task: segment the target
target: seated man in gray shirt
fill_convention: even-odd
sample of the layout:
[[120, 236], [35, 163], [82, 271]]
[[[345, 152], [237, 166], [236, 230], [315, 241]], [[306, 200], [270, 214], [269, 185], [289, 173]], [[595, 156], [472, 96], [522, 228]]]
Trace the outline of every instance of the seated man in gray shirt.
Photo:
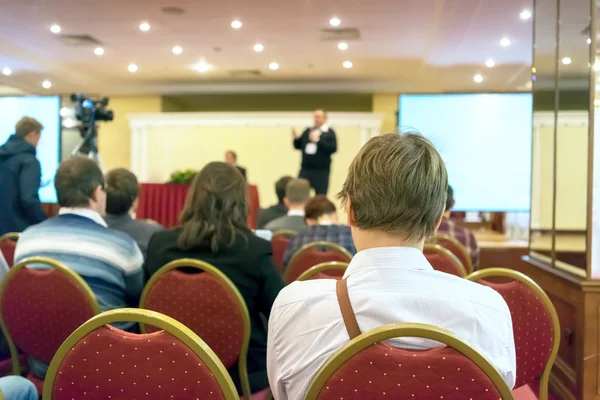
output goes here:
[[310, 191], [311, 189], [309, 181], [304, 179], [293, 179], [286, 185], [286, 194], [284, 199], [284, 203], [287, 209], [287, 215], [282, 216], [273, 220], [263, 228], [275, 232], [281, 230], [291, 230], [299, 232], [307, 228], [305, 220], [305, 206], [310, 199]]
[[151, 237], [154, 233], [164, 229], [161, 225], [143, 220], [137, 220], [132, 218], [131, 213], [137, 204], [139, 185], [136, 176], [128, 170], [120, 168], [112, 170], [106, 175], [106, 214], [104, 218], [108, 226], [113, 229], [129, 234], [137, 243], [145, 259], [146, 256], [148, 243]]

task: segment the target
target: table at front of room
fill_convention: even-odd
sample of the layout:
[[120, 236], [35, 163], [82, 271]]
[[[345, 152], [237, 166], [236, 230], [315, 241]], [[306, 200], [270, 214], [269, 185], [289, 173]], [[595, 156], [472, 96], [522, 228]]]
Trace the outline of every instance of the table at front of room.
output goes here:
[[[143, 183], [140, 185], [139, 202], [136, 217], [139, 219], [150, 219], [155, 221], [167, 228], [171, 228], [177, 225], [181, 211], [182, 211], [189, 188], [189, 184], [170, 184]], [[249, 202], [248, 225], [250, 229], [255, 229], [256, 227], [259, 204], [258, 190], [256, 185], [248, 184], [248, 196]]]

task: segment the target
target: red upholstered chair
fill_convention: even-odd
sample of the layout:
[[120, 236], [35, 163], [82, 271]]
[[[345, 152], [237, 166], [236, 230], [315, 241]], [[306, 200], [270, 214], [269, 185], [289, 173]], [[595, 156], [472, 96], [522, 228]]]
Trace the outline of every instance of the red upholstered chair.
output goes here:
[[336, 261], [349, 263], [353, 256], [343, 247], [335, 243], [323, 241], [319, 241], [308, 244], [297, 250], [291, 258], [286, 268], [284, 278], [284, 282], [288, 284], [294, 281], [303, 273], [312, 267], [325, 262]]
[[[20, 374], [19, 350], [43, 362], [49, 364], [59, 347], [67, 337], [83, 323], [100, 312], [95, 295], [82, 278], [63, 264], [46, 257], [31, 257], [13, 266], [2, 282], [0, 289], [0, 326], [10, 348], [13, 374]], [[33, 381], [41, 392], [42, 380], [31, 373], [28, 378]], [[31, 269], [25, 267], [32, 264], [48, 266], [50, 269]]]
[[311, 268], [300, 275], [297, 280], [301, 281], [317, 279], [334, 279], [338, 280], [342, 278], [349, 264], [344, 262], [332, 261], [334, 262], [327, 262], [319, 264]]
[[471, 257], [468, 251], [465, 246], [454, 237], [447, 234], [438, 233], [429, 241], [433, 244], [437, 244], [443, 247], [448, 250], [458, 258], [465, 268], [468, 275], [473, 272], [473, 266]]
[[[206, 342], [228, 370], [237, 364], [244, 395], [247, 400], [252, 398], [247, 369], [247, 356], [250, 334], [250, 317], [245, 303], [237, 288], [226, 275], [210, 264], [194, 259], [182, 259], [168, 263], [153, 275], [144, 289], [140, 303], [140, 308], [156, 311], [176, 319], [189, 328]], [[184, 268], [196, 268], [200, 273], [192, 274], [183, 272], [177, 269]], [[142, 332], [156, 332], [156, 327], [141, 325]]]
[[279, 230], [273, 234], [271, 241], [273, 252], [272, 259], [278, 271], [282, 272], [283, 268], [283, 260], [285, 253], [285, 251], [290, 241], [296, 234], [296, 232], [292, 230]]
[[[374, 400], [378, 399], [411, 400], [432, 400], [436, 399], [457, 400], [513, 400], [511, 392], [500, 374], [482, 355], [448, 331], [425, 324], [408, 323], [383, 326], [362, 334], [349, 342], [335, 353], [318, 371], [307, 393], [306, 400]], [[401, 337], [416, 337], [434, 340], [445, 345], [430, 350], [418, 351], [395, 348], [382, 343], [387, 340]]]
[[12, 267], [14, 263], [14, 257], [16, 248], [16, 244], [20, 235], [19, 233], [8, 233], [0, 236], [0, 249], [9, 267]]
[[[515, 389], [531, 383], [540, 377], [540, 400], [548, 400], [548, 384], [551, 370], [557, 355], [560, 342], [560, 329], [558, 317], [555, 308], [546, 294], [540, 286], [527, 276], [519, 272], [507, 269], [497, 268], [491, 268], [476, 272], [468, 276], [467, 279], [491, 287], [501, 294], [508, 304], [512, 318], [517, 360], [517, 373]], [[493, 278], [501, 278], [503, 283], [489, 282], [497, 280]]]
[[426, 258], [435, 270], [455, 275], [461, 277], [465, 277], [467, 274], [465, 268], [457, 257], [444, 247], [436, 244], [425, 244], [423, 252]]
[[247, 185], [248, 207], [247, 224], [250, 229], [256, 229], [257, 226], [258, 214], [260, 207], [259, 195], [258, 190], [256, 185], [249, 184]]
[[[46, 378], [43, 395], [44, 400], [143, 399], [161, 400], [165, 399], [194, 400], [198, 399], [233, 400], [238, 399], [235, 387], [225, 368], [213, 351], [195, 334], [181, 323], [167, 316], [146, 310], [132, 309], [117, 309], [100, 314], [83, 324], [61, 345], [50, 365]], [[158, 327], [159, 331], [149, 334], [132, 334], [108, 325], [125, 321], [133, 321]]]

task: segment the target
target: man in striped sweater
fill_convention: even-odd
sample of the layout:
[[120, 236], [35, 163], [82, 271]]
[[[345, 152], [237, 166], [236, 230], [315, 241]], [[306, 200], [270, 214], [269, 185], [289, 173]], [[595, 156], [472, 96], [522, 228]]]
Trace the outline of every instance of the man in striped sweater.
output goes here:
[[[59, 204], [61, 208], [58, 216], [28, 228], [20, 236], [15, 253], [15, 261], [19, 262], [29, 257], [38, 256], [50, 257], [65, 264], [85, 280], [96, 296], [102, 311], [137, 305], [137, 300], [143, 288], [143, 257], [135, 241], [127, 234], [108, 228], [101, 215], [105, 212], [106, 197], [104, 177], [99, 167], [93, 160], [80, 156], [74, 156], [61, 163], [55, 178], [55, 185]], [[48, 366], [38, 360], [29, 358], [30, 369], [42, 379], [45, 375]], [[135, 327], [134, 323], [115, 324], [118, 328], [128, 330]], [[30, 265], [29, 268], [45, 268], [39, 265]]]

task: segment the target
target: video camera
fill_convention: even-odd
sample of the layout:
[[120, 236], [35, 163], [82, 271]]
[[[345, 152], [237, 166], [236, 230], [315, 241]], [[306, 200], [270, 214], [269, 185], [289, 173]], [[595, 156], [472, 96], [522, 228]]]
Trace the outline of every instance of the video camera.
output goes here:
[[114, 118], [114, 114], [112, 110], [108, 110], [107, 107], [109, 103], [109, 99], [105, 97], [99, 100], [93, 100], [83, 94], [72, 94], [71, 97], [72, 102], [76, 103], [75, 116], [78, 120], [82, 122], [84, 126], [92, 124], [98, 121], [112, 121]]

